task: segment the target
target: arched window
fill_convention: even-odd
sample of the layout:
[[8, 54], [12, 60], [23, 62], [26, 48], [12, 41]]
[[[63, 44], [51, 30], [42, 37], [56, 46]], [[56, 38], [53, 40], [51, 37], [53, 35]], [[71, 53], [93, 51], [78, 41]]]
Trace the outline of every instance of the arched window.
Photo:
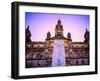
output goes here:
[[76, 65], [80, 64], [79, 63], [77, 59], [76, 61]]
[[84, 60], [82, 60], [82, 64], [84, 64]]
[[66, 64], [69, 65], [70, 65], [70, 60], [66, 60]]

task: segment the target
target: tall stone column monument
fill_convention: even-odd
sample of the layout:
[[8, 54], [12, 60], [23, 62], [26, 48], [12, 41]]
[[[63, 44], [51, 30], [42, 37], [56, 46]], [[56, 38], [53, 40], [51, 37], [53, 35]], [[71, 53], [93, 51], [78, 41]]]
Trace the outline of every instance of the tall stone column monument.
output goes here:
[[64, 40], [55, 40], [54, 43], [53, 51], [52, 58], [52, 67], [53, 67], [56, 66], [54, 67], [59, 66], [65, 66], [66, 65], [65, 58], [65, 51], [64, 44]]

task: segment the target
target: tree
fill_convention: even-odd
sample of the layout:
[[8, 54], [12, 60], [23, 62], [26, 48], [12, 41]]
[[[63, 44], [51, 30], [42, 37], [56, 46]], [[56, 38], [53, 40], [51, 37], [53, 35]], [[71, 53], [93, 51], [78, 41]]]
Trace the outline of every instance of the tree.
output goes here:
[[47, 34], [47, 39], [49, 39], [51, 37], [51, 33], [49, 31]]
[[29, 25], [26, 29], [26, 43], [31, 42], [31, 33], [29, 29]]
[[89, 32], [86, 27], [86, 33], [85, 31], [84, 38], [85, 38], [84, 42], [88, 43], [89, 41]]

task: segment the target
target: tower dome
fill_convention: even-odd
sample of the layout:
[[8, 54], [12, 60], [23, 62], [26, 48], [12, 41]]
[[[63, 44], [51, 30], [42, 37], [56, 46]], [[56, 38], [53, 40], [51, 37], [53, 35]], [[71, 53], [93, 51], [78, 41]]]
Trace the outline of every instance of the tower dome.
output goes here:
[[61, 24], [61, 21], [59, 17], [58, 24]]

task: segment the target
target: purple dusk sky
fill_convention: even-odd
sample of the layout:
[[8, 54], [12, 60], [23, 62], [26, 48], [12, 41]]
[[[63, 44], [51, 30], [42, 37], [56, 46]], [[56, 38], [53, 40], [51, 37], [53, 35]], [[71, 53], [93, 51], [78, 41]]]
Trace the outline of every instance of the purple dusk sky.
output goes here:
[[63, 33], [65, 37], [67, 37], [67, 33], [69, 32], [71, 33], [72, 41], [80, 42], [84, 41], [84, 34], [86, 30], [87, 27], [88, 31], [90, 27], [89, 26], [89, 21], [90, 23], [89, 18], [90, 20], [89, 15], [82, 15], [76, 14], [78, 15], [70, 14], [59, 14], [43, 13], [38, 13], [26, 12], [25, 15], [25, 24], [27, 28], [27, 26], [31, 27], [29, 28], [31, 32], [32, 35], [31, 38], [32, 41], [45, 41], [47, 32], [50, 31], [51, 35], [51, 37], [55, 35], [55, 27], [59, 18], [60, 18], [61, 22], [63, 26], [64, 31]]

